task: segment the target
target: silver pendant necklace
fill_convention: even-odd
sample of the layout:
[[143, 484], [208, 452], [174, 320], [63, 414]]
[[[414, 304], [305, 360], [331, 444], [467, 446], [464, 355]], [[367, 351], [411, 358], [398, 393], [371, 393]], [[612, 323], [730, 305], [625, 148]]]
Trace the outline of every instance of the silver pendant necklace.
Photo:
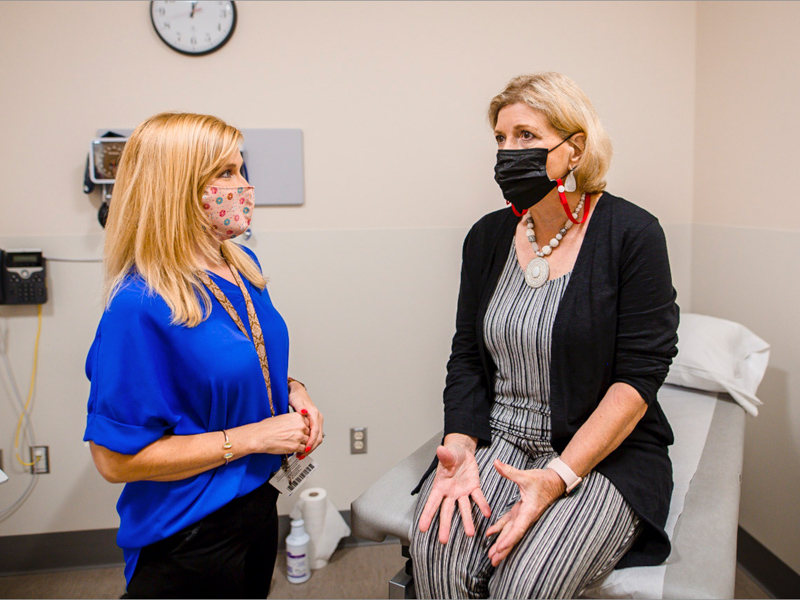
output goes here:
[[[541, 288], [549, 278], [550, 269], [549, 264], [545, 257], [551, 254], [554, 248], [558, 246], [563, 238], [572, 226], [572, 221], [568, 219], [565, 224], [548, 244], [544, 246], [540, 249], [536, 241], [536, 237], [534, 229], [534, 224], [529, 211], [527, 219], [527, 237], [536, 255], [527, 265], [525, 272], [525, 283], [532, 288]], [[572, 215], [576, 220], [583, 207], [585, 199], [585, 193], [583, 193]]]

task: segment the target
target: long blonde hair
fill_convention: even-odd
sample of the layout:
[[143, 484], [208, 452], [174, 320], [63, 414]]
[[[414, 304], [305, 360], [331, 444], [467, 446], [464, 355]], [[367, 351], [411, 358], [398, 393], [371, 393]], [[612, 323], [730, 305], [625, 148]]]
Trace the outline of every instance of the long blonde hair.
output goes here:
[[[209, 295], [196, 275], [202, 268], [197, 256], [198, 252], [213, 263], [219, 259], [218, 241], [213, 238], [201, 201], [203, 190], [231, 155], [241, 147], [242, 133], [213, 116], [184, 113], [160, 113], [141, 123], [128, 139], [121, 157], [109, 209], [104, 250], [104, 303], [107, 307], [129, 273], [134, 269], [141, 275], [149, 288], [163, 298], [171, 310], [173, 323], [193, 327], [202, 322], [212, 310]], [[267, 283], [253, 260], [232, 241], [224, 241], [221, 253], [255, 286], [262, 290]]]
[[503, 91], [492, 99], [488, 111], [488, 116], [492, 127], [496, 126], [499, 111], [506, 106], [517, 103], [523, 103], [543, 113], [553, 127], [565, 138], [580, 132], [585, 133], [586, 141], [580, 161], [574, 172], [578, 189], [590, 193], [601, 193], [606, 187], [605, 177], [609, 169], [612, 153], [611, 142], [589, 98], [577, 85], [573, 80], [562, 74], [555, 72], [544, 72], [519, 76], [511, 80]]

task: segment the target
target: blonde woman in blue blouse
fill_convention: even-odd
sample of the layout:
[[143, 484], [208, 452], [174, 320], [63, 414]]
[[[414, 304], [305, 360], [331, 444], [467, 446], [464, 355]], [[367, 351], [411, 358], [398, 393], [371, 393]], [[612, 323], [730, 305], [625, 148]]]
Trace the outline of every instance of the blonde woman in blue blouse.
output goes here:
[[269, 591], [277, 549], [277, 490], [267, 482], [296, 453], [307, 455], [321, 443], [323, 419], [302, 384], [288, 377], [289, 336], [285, 323], [273, 305], [255, 254], [230, 240], [245, 231], [252, 216], [254, 191], [242, 175], [241, 132], [212, 116], [165, 113], [150, 118], [137, 127], [126, 144], [117, 173], [106, 232], [105, 253], [105, 308], [85, 366], [91, 383], [86, 432], [96, 466], [106, 480], [125, 484], [117, 507], [120, 515], [118, 542], [124, 552], [128, 597], [160, 597], [265, 598]]

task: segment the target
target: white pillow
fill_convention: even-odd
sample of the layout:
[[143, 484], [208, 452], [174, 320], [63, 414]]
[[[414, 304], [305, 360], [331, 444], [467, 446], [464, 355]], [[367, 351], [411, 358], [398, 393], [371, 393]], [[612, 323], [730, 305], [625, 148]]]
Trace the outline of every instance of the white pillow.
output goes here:
[[758, 414], [757, 406], [762, 404], [755, 394], [767, 368], [770, 345], [739, 323], [709, 316], [690, 313], [681, 313], [678, 331], [678, 353], [672, 364], [665, 383], [696, 389], [729, 393], [746, 411], [754, 416]]

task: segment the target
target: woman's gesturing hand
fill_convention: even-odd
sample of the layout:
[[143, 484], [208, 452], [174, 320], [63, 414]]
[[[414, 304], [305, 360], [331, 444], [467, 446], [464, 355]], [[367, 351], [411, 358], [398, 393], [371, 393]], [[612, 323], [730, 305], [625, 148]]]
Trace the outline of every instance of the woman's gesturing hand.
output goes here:
[[309, 396], [305, 387], [300, 383], [296, 381], [291, 381], [289, 389], [289, 404], [296, 412], [306, 419], [309, 429], [309, 433], [306, 446], [300, 450], [301, 454], [300, 458], [312, 452], [322, 443], [323, 437], [323, 416], [312, 401]]
[[554, 471], [547, 469], [520, 470], [496, 460], [494, 464], [496, 470], [505, 478], [517, 484], [520, 492], [520, 500], [494, 524], [486, 532], [486, 537], [499, 533], [499, 535], [489, 550], [488, 555], [493, 566], [497, 566], [507, 556], [528, 530], [541, 516], [546, 509], [558, 498], [564, 494], [565, 486], [562, 480]]
[[469, 438], [463, 440], [457, 439], [467, 436], [459, 436], [454, 440], [448, 435], [444, 445], [437, 448], [437, 457], [439, 461], [432, 489], [419, 521], [420, 532], [427, 532], [438, 509], [440, 514], [439, 540], [443, 545], [448, 542], [453, 514], [457, 501], [466, 535], [471, 537], [476, 533], [472, 519], [470, 498], [475, 501], [486, 518], [491, 517], [491, 510], [480, 488], [479, 472], [474, 453], [475, 442]]

